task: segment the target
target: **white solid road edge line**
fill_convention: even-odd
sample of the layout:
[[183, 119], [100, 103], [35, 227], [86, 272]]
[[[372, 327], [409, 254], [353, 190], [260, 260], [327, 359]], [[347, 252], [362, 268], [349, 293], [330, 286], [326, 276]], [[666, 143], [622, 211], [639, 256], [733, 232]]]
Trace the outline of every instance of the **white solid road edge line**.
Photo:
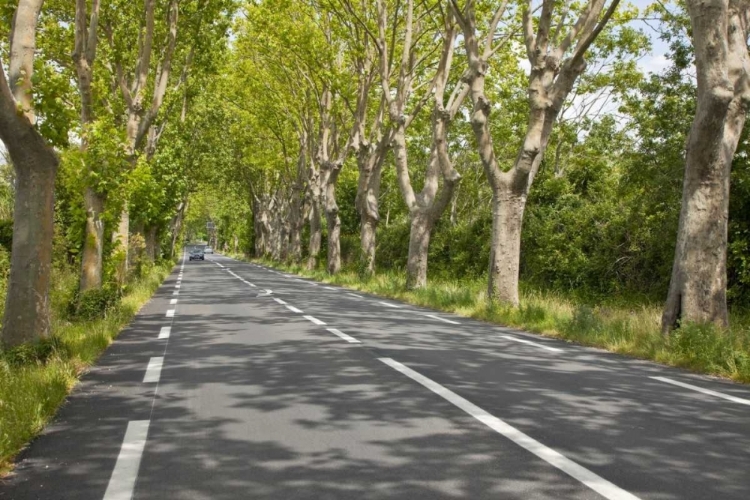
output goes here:
[[574, 478], [609, 500], [639, 500], [638, 497], [624, 490], [554, 450], [546, 446], [453, 392], [428, 378], [400, 363], [390, 358], [377, 358], [382, 362], [417, 382], [462, 410], [487, 426], [558, 469]]
[[720, 398], [737, 403], [745, 405], [750, 405], [750, 400], [737, 397], [726, 394], [708, 389], [677, 381], [669, 378], [657, 376], [653, 376], [649, 378], [670, 384], [688, 389], [705, 394]]
[[159, 382], [161, 370], [163, 365], [164, 357], [152, 357], [150, 359], [144, 376], [143, 383], [155, 383]]
[[359, 295], [352, 293], [346, 293], [346, 295], [360, 299], [363, 299], [363, 297]]
[[350, 343], [361, 343], [360, 341], [344, 333], [337, 329], [333, 328], [327, 328], [327, 332], [328, 331], [339, 337], [344, 340]]
[[174, 317], [175, 313], [175, 309], [170, 309], [166, 311], [166, 317]]
[[140, 464], [147, 437], [150, 422], [146, 420], [129, 422], [126, 430], [121, 449], [104, 495], [103, 500], [130, 500], [133, 494]]
[[287, 304], [287, 305], [284, 306], [292, 312], [297, 313], [302, 313], [303, 311], [293, 306]]
[[426, 317], [428, 317], [447, 323], [457, 325], [461, 324], [460, 323], [455, 321], [449, 320], [435, 315], [429, 314], [425, 314]]
[[548, 346], [531, 341], [512, 336], [506, 335], [501, 335], [501, 337], [510, 340], [530, 345], [550, 351], [555, 352], [563, 352], [563, 349]]
[[277, 298], [273, 298], [273, 300], [282, 305], [286, 305], [286, 302], [281, 299]]
[[171, 333], [171, 327], [169, 326], [165, 326], [161, 328], [158, 338], [160, 339], [164, 339], [169, 338], [169, 337]]
[[327, 325], [324, 322], [312, 316], [308, 315], [304, 315], [303, 317], [309, 321], [317, 325]]

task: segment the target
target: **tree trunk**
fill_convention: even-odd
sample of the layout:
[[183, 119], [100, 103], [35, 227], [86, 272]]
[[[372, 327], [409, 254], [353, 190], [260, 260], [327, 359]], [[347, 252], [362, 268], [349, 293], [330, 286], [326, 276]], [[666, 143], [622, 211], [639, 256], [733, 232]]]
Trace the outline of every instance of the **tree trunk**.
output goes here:
[[291, 226], [290, 228], [289, 218], [283, 216], [283, 212], [280, 212], [278, 218], [279, 235], [278, 252], [280, 261], [287, 261], [289, 257]]
[[54, 230], [54, 194], [58, 160], [53, 151], [34, 127], [36, 121], [33, 108], [32, 79], [37, 21], [43, 0], [19, 1], [13, 20], [10, 35], [9, 83], [0, 60], [0, 136], [10, 156], [16, 175], [12, 242], [9, 278], [0, 344], [10, 347], [46, 337], [49, 333], [49, 290]]
[[154, 262], [156, 259], [156, 251], [157, 231], [157, 227], [154, 225], [149, 227], [145, 232], [145, 258], [150, 262]]
[[341, 271], [340, 230], [341, 222], [338, 213], [338, 208], [335, 209], [326, 213], [328, 228], [328, 241], [327, 270], [329, 274], [335, 274]]
[[704, 323], [710, 322], [722, 327], [728, 326], [728, 314], [726, 298], [727, 271], [726, 266], [729, 194], [731, 165], [745, 122], [750, 93], [747, 83], [750, 61], [746, 41], [750, 27], [743, 25], [747, 3], [722, 0], [703, 1], [689, 0], [687, 4], [691, 17], [695, 50], [698, 88], [696, 115], [688, 138], [682, 203], [673, 268], [667, 300], [662, 319], [662, 331], [666, 334], [683, 321]]
[[129, 229], [130, 223], [127, 202], [121, 213], [117, 228], [113, 235], [113, 241], [116, 245], [117, 264], [115, 272], [116, 272], [117, 281], [121, 284], [125, 282], [128, 273], [129, 257]]
[[265, 226], [267, 215], [261, 200], [257, 199], [253, 201], [253, 215], [254, 237], [254, 243], [255, 257], [258, 258], [264, 257], [266, 253], [267, 242]]
[[[281, 261], [284, 257], [284, 251], [289, 244], [284, 240], [287, 236], [286, 229], [286, 221], [284, 215], [284, 208], [282, 203], [275, 203], [269, 211], [271, 212], [268, 228], [271, 258], [276, 261]], [[273, 199], [278, 200], [278, 198]]]
[[128, 266], [127, 268], [128, 272], [134, 268], [139, 271], [144, 258], [145, 242], [145, 237], [144, 224], [139, 222], [131, 228], [133, 234], [129, 236], [128, 242], [129, 246], [128, 251]]
[[339, 216], [339, 209], [336, 200], [336, 184], [342, 165], [331, 165], [327, 178], [326, 187], [326, 196], [325, 205], [328, 235], [327, 270], [329, 274], [336, 274], [341, 270], [340, 231], [341, 222]]
[[47, 337], [49, 333], [49, 290], [52, 255], [54, 200], [55, 179], [58, 161], [53, 152], [43, 143], [43, 139], [28, 127], [34, 136], [27, 135], [24, 142], [14, 144], [6, 142], [14, 164], [16, 175], [13, 234], [9, 279], [2, 330], [2, 345], [9, 347]]
[[291, 262], [295, 263], [299, 263], [302, 255], [301, 234], [304, 223], [302, 215], [302, 201], [299, 190], [295, 189], [293, 197], [291, 201], [289, 223], [289, 242], [288, 257]]
[[360, 231], [361, 253], [366, 272], [370, 274], [374, 273], [375, 268], [376, 248], [376, 232], [378, 224], [378, 220], [370, 216], [367, 212], [363, 212], [360, 217], [361, 227]]
[[434, 224], [432, 219], [429, 214], [421, 211], [412, 213], [411, 218], [409, 250], [407, 265], [407, 288], [412, 289], [425, 287], [427, 283], [427, 273], [428, 255], [431, 232]]
[[518, 286], [519, 276], [521, 231], [526, 200], [526, 196], [513, 193], [510, 187], [501, 183], [500, 188], [493, 190], [491, 248], [489, 263], [488, 297], [517, 306], [519, 302]]
[[187, 202], [181, 202], [176, 216], [174, 217], [171, 230], [172, 230], [172, 235], [170, 249], [170, 256], [174, 259], [175, 253], [177, 240], [181, 230], [183, 216]]
[[382, 165], [389, 141], [388, 137], [381, 137], [374, 149], [370, 147], [363, 145], [357, 156], [359, 174], [357, 195], [355, 203], [360, 216], [360, 238], [361, 258], [368, 274], [374, 273], [375, 269], [376, 247], [376, 234], [379, 221], [379, 197], [381, 181]]
[[157, 261], [163, 258], [162, 247], [162, 238], [160, 237], [161, 231], [157, 231], [157, 237], [155, 238], [154, 245], [154, 259]]
[[288, 259], [294, 263], [299, 263], [302, 258], [302, 251], [301, 236], [304, 225], [304, 189], [307, 165], [308, 137], [306, 132], [302, 131], [299, 135], [299, 150], [297, 166], [297, 176], [292, 188], [290, 203], [289, 230], [290, 231], [289, 238]]
[[101, 216], [104, 209], [105, 199], [92, 188], [87, 186], [84, 196], [84, 202], [87, 216], [82, 257], [82, 270], [80, 282], [80, 291], [101, 288], [102, 282], [103, 249], [104, 225]]
[[309, 253], [307, 268], [310, 270], [316, 269], [318, 260], [321, 245], [322, 236], [321, 217], [321, 206], [320, 197], [317, 196], [313, 198], [311, 205], [310, 220], [310, 230]]

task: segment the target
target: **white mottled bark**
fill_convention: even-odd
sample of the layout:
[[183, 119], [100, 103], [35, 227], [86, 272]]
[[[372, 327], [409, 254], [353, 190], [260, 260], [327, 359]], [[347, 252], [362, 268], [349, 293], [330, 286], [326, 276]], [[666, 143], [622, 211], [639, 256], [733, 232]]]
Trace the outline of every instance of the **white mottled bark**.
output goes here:
[[417, 70], [415, 53], [416, 47], [411, 43], [414, 37], [419, 38], [421, 33], [414, 33], [421, 25], [414, 22], [414, 1], [408, 0], [405, 19], [404, 44], [397, 80], [395, 96], [390, 94], [392, 69], [389, 65], [386, 26], [388, 18], [382, 1], [378, 1], [378, 29], [380, 52], [380, 73], [383, 93], [388, 105], [388, 115], [392, 131], [392, 144], [399, 187], [410, 216], [410, 240], [407, 264], [407, 288], [419, 288], [427, 285], [427, 266], [430, 236], [435, 224], [449, 204], [460, 178], [450, 159], [447, 132], [450, 123], [467, 95], [468, 87], [463, 84], [458, 85], [446, 104], [445, 92], [452, 63], [454, 46], [457, 33], [452, 15], [446, 16], [443, 33], [443, 46], [438, 66], [433, 79], [433, 85], [415, 105], [414, 116], [432, 95], [434, 100], [432, 126], [432, 144], [430, 157], [425, 169], [424, 186], [420, 193], [415, 193], [409, 174], [406, 129], [414, 118], [405, 116], [406, 105], [412, 93], [412, 82]]
[[697, 110], [688, 139], [682, 205], [671, 281], [662, 321], [662, 330], [666, 334], [682, 321], [714, 323], [722, 327], [729, 325], [726, 294], [727, 278], [726, 264], [730, 173], [733, 158], [745, 123], [750, 97], [750, 58], [746, 39], [750, 33], [750, 3], [746, 0], [688, 0], [687, 5], [691, 18], [697, 75]]
[[[37, 21], [42, 0], [20, 0], [12, 25], [8, 83], [0, 60], [0, 137], [8, 151], [16, 174], [13, 232], [10, 271], [0, 343], [7, 348], [44, 338], [49, 335], [49, 290], [52, 253], [55, 179], [59, 160], [34, 126], [32, 75]], [[19, 106], [24, 112], [18, 112]]]
[[523, 143], [511, 169], [503, 172], [496, 158], [489, 125], [491, 105], [484, 91], [489, 58], [511, 39], [511, 34], [496, 40], [496, 30], [509, 1], [505, 0], [494, 12], [489, 31], [479, 40], [474, 4], [470, 1], [462, 11], [452, 1], [451, 6], [463, 31], [468, 65], [467, 79], [473, 106], [471, 122], [480, 158], [493, 193], [493, 223], [488, 284], [488, 298], [518, 305], [518, 279], [520, 255], [520, 242], [524, 210], [528, 194], [543, 157], [554, 124], [564, 103], [575, 83], [586, 67], [584, 55], [616, 10], [619, 0], [612, 0], [606, 12], [602, 13], [606, 0], [589, 0], [581, 10], [578, 18], [564, 37], [559, 32], [560, 25], [551, 36], [553, 11], [557, 5], [554, 0], [543, 0], [535, 31], [530, 0], [526, 5], [523, 16], [524, 38], [531, 68], [528, 89], [529, 118]]

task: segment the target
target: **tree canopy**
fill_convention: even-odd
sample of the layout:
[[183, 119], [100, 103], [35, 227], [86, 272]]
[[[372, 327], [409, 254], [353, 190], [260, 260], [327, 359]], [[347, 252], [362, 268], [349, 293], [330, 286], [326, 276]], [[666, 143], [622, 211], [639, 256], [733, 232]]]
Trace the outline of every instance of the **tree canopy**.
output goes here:
[[[11, 283], [42, 294], [49, 284], [38, 280], [53, 264], [80, 268], [80, 291], [123, 290], [130, 276], [156, 260], [175, 257], [183, 241], [209, 241], [225, 251], [324, 268], [331, 274], [353, 268], [365, 278], [381, 271], [405, 273], [407, 288], [423, 288], [433, 279], [486, 278], [488, 299], [518, 306], [520, 287], [539, 287], [594, 301], [610, 296], [662, 302], [670, 291], [664, 331], [679, 325], [680, 319], [727, 324], [726, 307], [750, 307], [750, 178], [746, 121], [748, 5], [745, 0], [715, 1], [717, 34], [699, 23], [695, 2], [653, 5], [643, 10], [620, 0], [553, 1], [415, 0], [172, 0], [168, 2], [108, 0], [2, 1], [3, 113], [0, 129], [15, 174], [1, 193], [5, 226], [14, 225], [12, 255], [21, 252], [24, 231], [38, 235], [37, 271], [16, 274], [11, 260]], [[688, 184], [705, 185], [697, 152], [720, 144], [732, 151], [710, 178], [726, 188], [701, 194], [715, 210], [711, 220], [695, 219]], [[666, 48], [667, 67], [659, 72], [645, 73], [637, 62], [652, 52], [653, 41]], [[733, 134], [698, 140], [701, 120], [734, 124]], [[3, 332], [3, 343], [13, 344], [46, 335], [44, 320], [16, 335]], [[721, 85], [732, 86], [731, 112], [705, 106]], [[722, 39], [727, 56], [719, 62], [706, 60], [705, 38]], [[734, 82], [711, 82], [719, 63], [745, 75]], [[36, 151], [49, 166], [44, 180], [35, 173], [27, 152]], [[45, 213], [24, 210], [29, 197], [50, 201]], [[714, 253], [725, 268], [710, 276]], [[685, 299], [711, 288], [710, 299]], [[17, 306], [8, 298], [6, 316]], [[706, 227], [725, 218], [727, 226]], [[734, 26], [746, 37], [732, 38]]]

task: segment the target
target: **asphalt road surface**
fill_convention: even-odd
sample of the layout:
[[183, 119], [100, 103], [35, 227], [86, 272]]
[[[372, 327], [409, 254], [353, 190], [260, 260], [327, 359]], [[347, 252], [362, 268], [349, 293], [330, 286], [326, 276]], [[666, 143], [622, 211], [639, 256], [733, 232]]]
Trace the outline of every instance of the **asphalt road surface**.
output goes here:
[[0, 499], [124, 500], [129, 499], [603, 499], [742, 499], [750, 499], [750, 388], [595, 350], [313, 282], [214, 254], [205, 261], [183, 262], [77, 387], [52, 424], [19, 457], [15, 473], [0, 485]]

